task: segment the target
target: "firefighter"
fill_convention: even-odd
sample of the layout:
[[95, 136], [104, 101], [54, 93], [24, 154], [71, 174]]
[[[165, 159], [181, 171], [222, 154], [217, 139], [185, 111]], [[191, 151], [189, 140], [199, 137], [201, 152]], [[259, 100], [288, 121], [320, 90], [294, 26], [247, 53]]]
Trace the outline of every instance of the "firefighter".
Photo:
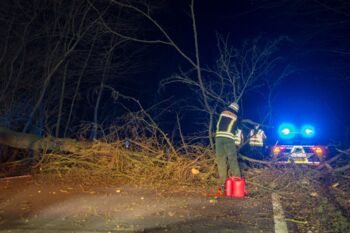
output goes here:
[[237, 152], [235, 142], [234, 130], [237, 119], [237, 115], [239, 108], [238, 104], [236, 102], [232, 102], [220, 115], [216, 127], [215, 145], [216, 147], [216, 161], [218, 168], [220, 185], [222, 185], [222, 191], [224, 188], [224, 184], [226, 179], [228, 175], [239, 176], [240, 178], [241, 174], [237, 159]]
[[264, 132], [260, 127], [261, 126], [257, 124], [250, 132], [249, 142], [250, 148], [250, 150], [253, 156], [263, 159], [263, 152], [264, 142], [266, 138], [266, 136]]

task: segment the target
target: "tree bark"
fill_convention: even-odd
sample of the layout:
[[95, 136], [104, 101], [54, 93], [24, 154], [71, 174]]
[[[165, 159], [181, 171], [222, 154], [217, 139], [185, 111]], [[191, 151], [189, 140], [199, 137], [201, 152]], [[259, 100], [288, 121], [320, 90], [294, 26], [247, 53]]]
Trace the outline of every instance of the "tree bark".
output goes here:
[[79, 154], [84, 153], [85, 150], [92, 147], [92, 142], [83, 142], [72, 139], [66, 139], [51, 137], [40, 137], [33, 134], [15, 132], [15, 131], [2, 127], [0, 127], [0, 144], [12, 147], [17, 149], [32, 150], [36, 152], [45, 151], [54, 151], [67, 152]]

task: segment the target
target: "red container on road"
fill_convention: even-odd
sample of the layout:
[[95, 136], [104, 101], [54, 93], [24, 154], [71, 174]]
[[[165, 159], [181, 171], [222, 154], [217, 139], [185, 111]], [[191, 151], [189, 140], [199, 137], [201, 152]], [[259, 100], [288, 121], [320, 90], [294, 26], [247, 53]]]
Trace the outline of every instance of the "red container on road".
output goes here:
[[227, 178], [225, 182], [225, 196], [227, 196], [231, 197], [233, 192], [233, 180], [231, 178]]
[[245, 180], [242, 178], [237, 176], [233, 176], [228, 178], [227, 177], [225, 184], [225, 196], [227, 196], [235, 198], [241, 198], [245, 196], [247, 192], [245, 189]]
[[234, 177], [230, 177], [232, 181], [233, 189], [232, 194], [231, 196], [236, 198], [240, 198], [245, 196], [246, 192], [245, 187], [245, 180], [243, 178], [236, 176], [232, 176]]

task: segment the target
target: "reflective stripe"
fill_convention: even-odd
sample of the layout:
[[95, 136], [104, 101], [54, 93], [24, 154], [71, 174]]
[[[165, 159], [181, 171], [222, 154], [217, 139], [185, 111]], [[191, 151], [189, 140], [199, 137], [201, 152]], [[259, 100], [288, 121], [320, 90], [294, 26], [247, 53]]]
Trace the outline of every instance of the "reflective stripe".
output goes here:
[[225, 111], [220, 114], [219, 119], [216, 125], [216, 137], [223, 137], [235, 140], [234, 135], [234, 134], [232, 131], [234, 125], [237, 119], [237, 116], [234, 114], [228, 111]]
[[219, 125], [221, 120], [221, 116], [220, 114], [219, 119], [216, 125], [216, 131], [219, 127]]
[[251, 142], [250, 145], [253, 146], [263, 146], [263, 143], [255, 142]]
[[230, 132], [225, 132], [219, 131], [217, 132], [216, 133], [216, 137], [222, 137], [229, 138], [234, 140], [234, 135]]
[[250, 138], [251, 141], [262, 141], [261, 138], [251, 137], [253, 138]]
[[234, 137], [230, 135], [220, 134], [216, 134], [216, 137], [223, 137], [228, 138], [234, 140]]
[[222, 116], [224, 116], [232, 119], [235, 120], [237, 119], [237, 116], [233, 115], [231, 115], [223, 113], [224, 114], [219, 115]]
[[233, 125], [235, 122], [235, 121], [237, 118], [233, 120], [232, 120], [228, 126], [227, 132], [231, 132], [232, 130]]
[[251, 138], [249, 142], [250, 145], [257, 146], [258, 145], [259, 146], [263, 146], [263, 141], [259, 139], [253, 138]]
[[232, 133], [228, 132], [226, 132], [218, 131], [217, 133], [216, 131], [216, 136], [220, 135], [221, 137], [223, 135], [228, 136], [234, 139], [234, 135]]
[[[229, 133], [233, 135], [232, 131], [231, 133], [232, 129], [232, 128], [234, 124], [235, 123], [237, 118], [228, 117], [231, 119], [232, 119], [228, 125], [225, 131], [219, 130], [217, 130], [217, 133], [222, 132]], [[219, 129], [219, 126], [222, 119], [222, 116], [226, 116], [225, 117], [227, 116], [223, 114], [221, 115], [220, 116], [219, 120], [217, 124], [217, 129]]]
[[240, 145], [241, 143], [241, 141], [236, 138], [235, 139], [234, 138], [235, 142], [236, 145]]
[[253, 146], [263, 146], [264, 142], [263, 144], [264, 137], [265, 138], [267, 137], [265, 136], [263, 131], [260, 128], [256, 134], [255, 135], [253, 130], [250, 131], [250, 135], [249, 144]]
[[242, 142], [242, 133], [243, 132], [239, 131], [234, 135], [235, 143], [236, 145], [240, 145]]

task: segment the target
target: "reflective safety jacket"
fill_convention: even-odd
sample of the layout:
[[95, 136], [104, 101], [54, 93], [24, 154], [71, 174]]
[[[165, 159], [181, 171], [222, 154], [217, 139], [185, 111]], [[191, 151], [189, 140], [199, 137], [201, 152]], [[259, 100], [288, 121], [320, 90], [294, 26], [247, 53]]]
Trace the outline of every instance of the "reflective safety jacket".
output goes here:
[[234, 113], [228, 110], [225, 110], [220, 114], [219, 119], [216, 126], [216, 137], [222, 137], [229, 138], [233, 140], [235, 139], [234, 134], [234, 126], [236, 122], [237, 118], [237, 115]]
[[258, 129], [257, 133], [256, 130], [252, 129], [250, 132], [249, 145], [254, 146], [263, 146], [264, 142], [264, 141], [266, 138], [266, 136], [263, 130], [259, 129]]
[[243, 134], [241, 129], [237, 129], [235, 135], [234, 134], [235, 143], [238, 147], [239, 144], [240, 146], [243, 141]]

